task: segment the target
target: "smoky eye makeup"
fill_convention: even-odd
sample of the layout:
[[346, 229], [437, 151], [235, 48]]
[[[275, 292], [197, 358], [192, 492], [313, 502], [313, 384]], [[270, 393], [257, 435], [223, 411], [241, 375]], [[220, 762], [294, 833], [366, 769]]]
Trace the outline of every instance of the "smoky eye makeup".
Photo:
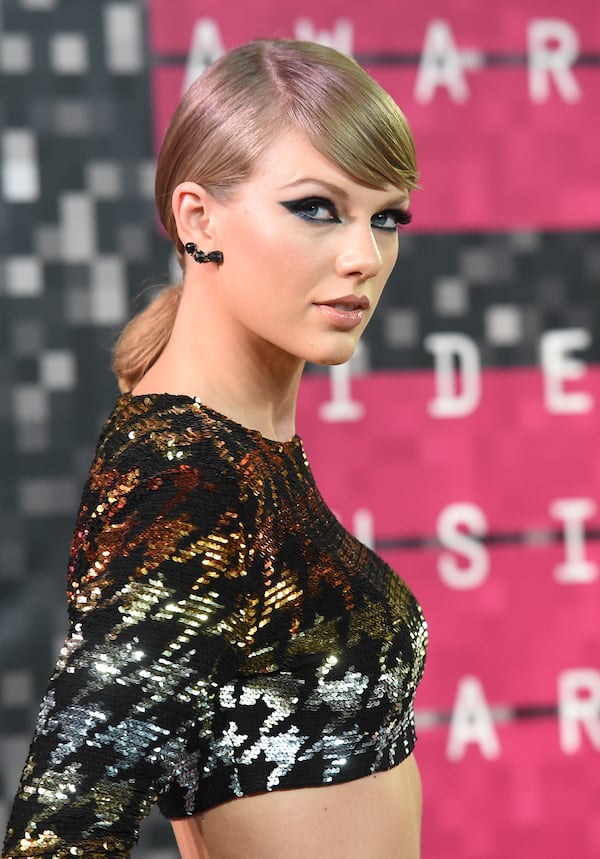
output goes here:
[[327, 198], [315, 196], [310, 196], [302, 198], [288, 201], [282, 201], [281, 205], [293, 214], [307, 221], [315, 223], [341, 223], [334, 203]]
[[396, 230], [400, 227], [410, 224], [412, 220], [412, 214], [410, 210], [394, 209], [387, 209], [375, 214], [371, 219], [374, 226], [380, 229], [385, 230], [392, 231]]
[[[302, 198], [286, 201], [281, 201], [281, 205], [293, 214], [309, 222], [319, 224], [341, 223], [335, 203], [328, 198], [317, 196], [308, 196]], [[412, 219], [411, 211], [397, 208], [389, 208], [374, 214], [371, 219], [372, 226], [385, 232], [395, 232], [402, 226], [408, 225]]]

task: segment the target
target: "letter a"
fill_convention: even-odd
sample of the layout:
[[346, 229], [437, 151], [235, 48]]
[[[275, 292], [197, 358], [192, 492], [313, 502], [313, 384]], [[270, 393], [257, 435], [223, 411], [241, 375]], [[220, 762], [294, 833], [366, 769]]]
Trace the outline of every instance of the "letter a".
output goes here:
[[446, 753], [449, 760], [457, 761], [464, 757], [467, 746], [472, 743], [479, 745], [481, 753], [487, 759], [497, 758], [500, 754], [500, 746], [493, 722], [492, 714], [486, 700], [481, 683], [476, 676], [466, 676], [459, 682], [452, 717]]
[[483, 59], [481, 53], [472, 49], [461, 50], [457, 48], [450, 25], [444, 19], [434, 19], [428, 26], [418, 72], [415, 90], [415, 100], [426, 104], [433, 99], [436, 89], [441, 86], [446, 87], [451, 100], [460, 103], [468, 99], [469, 92], [464, 72], [468, 69], [475, 69], [482, 65]]

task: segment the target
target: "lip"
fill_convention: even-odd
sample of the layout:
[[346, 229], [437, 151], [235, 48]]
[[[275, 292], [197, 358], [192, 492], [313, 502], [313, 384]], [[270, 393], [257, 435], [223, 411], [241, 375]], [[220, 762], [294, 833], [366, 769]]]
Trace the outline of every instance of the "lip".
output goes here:
[[345, 310], [366, 310], [370, 307], [370, 302], [367, 296], [346, 295], [342, 297], [336, 298], [329, 301], [318, 302], [316, 306], [341, 307]]
[[363, 319], [364, 311], [368, 309], [370, 305], [369, 299], [365, 296], [358, 296], [349, 295], [326, 302], [319, 302], [314, 305], [331, 326], [341, 330], [350, 330], [360, 325]]

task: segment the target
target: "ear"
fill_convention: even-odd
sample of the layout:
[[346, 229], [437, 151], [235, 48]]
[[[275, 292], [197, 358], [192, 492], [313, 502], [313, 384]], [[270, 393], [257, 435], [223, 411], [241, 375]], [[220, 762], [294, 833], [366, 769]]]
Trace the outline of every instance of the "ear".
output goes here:
[[172, 195], [172, 209], [177, 228], [178, 236], [183, 246], [190, 241], [201, 245], [203, 241], [210, 240], [214, 238], [213, 209], [215, 204], [213, 199], [204, 188], [196, 183], [187, 181], [180, 184], [176, 187]]

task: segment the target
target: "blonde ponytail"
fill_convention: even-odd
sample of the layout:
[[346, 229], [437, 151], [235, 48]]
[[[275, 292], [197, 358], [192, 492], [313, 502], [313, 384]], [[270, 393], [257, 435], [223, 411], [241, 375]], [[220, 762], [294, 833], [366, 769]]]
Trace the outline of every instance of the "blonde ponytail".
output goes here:
[[117, 378], [121, 393], [130, 392], [155, 362], [165, 347], [171, 335], [183, 288], [182, 284], [176, 284], [164, 288], [145, 309], [133, 317], [122, 331], [114, 347], [112, 368]]

